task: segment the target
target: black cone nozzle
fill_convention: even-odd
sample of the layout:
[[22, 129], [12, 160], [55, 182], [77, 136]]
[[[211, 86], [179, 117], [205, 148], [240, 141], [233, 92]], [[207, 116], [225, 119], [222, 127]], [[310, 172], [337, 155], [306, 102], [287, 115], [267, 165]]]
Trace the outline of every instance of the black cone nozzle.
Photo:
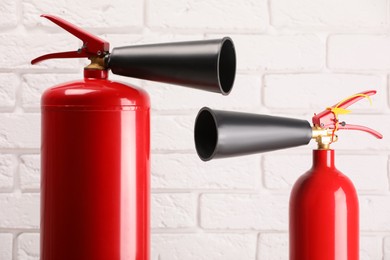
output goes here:
[[114, 74], [131, 77], [180, 85], [220, 93], [227, 95], [231, 90], [235, 78], [236, 62], [235, 51], [233, 43], [230, 38], [226, 37], [222, 39], [186, 42], [145, 45], [114, 48], [108, 58], [107, 63], [107, 67], [111, 69]]
[[245, 113], [213, 110], [204, 106], [199, 112], [196, 119], [194, 134], [196, 149], [199, 156], [204, 162], [216, 158], [222, 158], [264, 152], [298, 146], [308, 144], [312, 137], [312, 130], [309, 121], [297, 119]]

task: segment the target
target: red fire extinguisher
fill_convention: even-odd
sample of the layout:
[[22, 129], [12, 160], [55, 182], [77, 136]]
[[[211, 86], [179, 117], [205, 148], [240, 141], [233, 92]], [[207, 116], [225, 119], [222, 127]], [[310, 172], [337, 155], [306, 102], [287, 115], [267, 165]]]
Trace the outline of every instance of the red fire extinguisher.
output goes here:
[[88, 58], [92, 62], [84, 70], [84, 79], [58, 85], [45, 91], [42, 98], [41, 199], [41, 260], [149, 260], [150, 254], [149, 199], [150, 195], [149, 172], [150, 151], [149, 116], [150, 105], [148, 94], [140, 88], [108, 80], [109, 68], [115, 74], [176, 84], [226, 94], [230, 92], [234, 80], [235, 70], [235, 55], [233, 43], [229, 38], [214, 40], [134, 46], [115, 48], [109, 53], [109, 43], [55, 16], [43, 15], [47, 18], [83, 41], [83, 46], [77, 51], [48, 54], [33, 60], [33, 64], [50, 58]]
[[340, 130], [360, 130], [371, 134], [379, 139], [383, 136], [375, 130], [362, 126], [347, 124], [339, 120], [338, 115], [350, 112], [346, 108], [363, 98], [369, 98], [377, 92], [373, 90], [356, 94], [317, 114], [312, 118], [313, 126], [306, 120], [226, 111], [219, 111], [206, 108], [201, 109], [196, 119], [194, 135], [197, 153], [202, 160], [207, 161], [213, 158], [221, 158], [275, 150], [308, 144], [312, 138], [318, 142], [318, 149], [313, 151], [313, 167], [298, 179], [292, 190], [290, 198], [290, 223], [289, 227], [290, 243], [290, 260], [359, 260], [359, 209], [356, 191], [351, 181], [342, 173], [336, 169], [334, 161], [334, 151], [329, 146], [337, 140], [336, 132]]

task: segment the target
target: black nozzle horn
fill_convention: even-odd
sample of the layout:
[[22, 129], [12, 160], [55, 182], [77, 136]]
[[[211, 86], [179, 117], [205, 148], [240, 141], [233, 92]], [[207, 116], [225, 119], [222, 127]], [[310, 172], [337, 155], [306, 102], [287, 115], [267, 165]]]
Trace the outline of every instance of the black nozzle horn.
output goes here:
[[298, 146], [308, 144], [312, 137], [312, 129], [309, 122], [305, 120], [256, 114], [214, 110], [204, 107], [199, 112], [196, 119], [194, 134], [196, 149], [199, 156], [204, 162], [216, 158], [220, 158], [237, 156], [270, 151]]
[[234, 82], [236, 67], [236, 59], [234, 45], [230, 38], [226, 37], [222, 39], [173, 43], [169, 43], [145, 45], [114, 48], [108, 59], [107, 64], [114, 74], [131, 77], [180, 85], [203, 90], [220, 93], [227, 95], [231, 90]]

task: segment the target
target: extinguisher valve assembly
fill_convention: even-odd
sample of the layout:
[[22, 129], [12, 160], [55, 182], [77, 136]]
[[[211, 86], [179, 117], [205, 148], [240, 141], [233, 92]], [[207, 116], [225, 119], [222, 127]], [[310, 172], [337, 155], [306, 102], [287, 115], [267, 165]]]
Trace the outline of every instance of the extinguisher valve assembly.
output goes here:
[[[230, 93], [235, 79], [236, 63], [235, 49], [232, 41], [228, 36], [221, 39], [206, 40], [172, 43], [164, 43], [134, 46], [116, 47], [110, 53], [108, 42], [58, 17], [50, 15], [41, 15], [80, 39], [83, 43], [82, 47], [75, 51], [53, 53], [44, 55], [32, 60], [32, 65], [48, 59], [63, 58], [87, 58], [91, 60], [91, 64], [86, 67], [84, 72], [91, 70], [99, 70], [106, 71], [110, 69], [114, 74], [131, 77], [179, 85], [219, 93], [226, 95]], [[90, 73], [88, 75], [99, 75], [99, 73]], [[107, 72], [101, 72], [106, 76]]]
[[319, 113], [314, 115], [312, 119], [313, 126], [312, 131], [313, 133], [312, 138], [315, 139], [318, 144], [318, 149], [329, 149], [330, 144], [336, 142], [338, 138], [336, 132], [340, 130], [357, 130], [366, 132], [374, 136], [380, 140], [383, 136], [378, 132], [370, 128], [364, 126], [347, 124], [346, 122], [340, 120], [338, 116], [344, 114], [348, 114], [352, 111], [346, 109], [351, 105], [364, 98], [368, 99], [371, 104], [371, 98], [369, 97], [377, 93], [375, 90], [370, 90], [353, 95], [343, 100]]
[[308, 144], [313, 138], [317, 141], [319, 149], [329, 149], [330, 144], [334, 143], [337, 139], [336, 132], [340, 130], [358, 130], [367, 132], [378, 138], [382, 138], [381, 134], [374, 130], [364, 126], [352, 125], [339, 121], [338, 114], [346, 114], [351, 112], [345, 108], [364, 98], [368, 98], [370, 101], [370, 96], [375, 94], [376, 90], [371, 90], [356, 94], [319, 113], [314, 115], [312, 119], [312, 125], [306, 120], [274, 116], [254, 114], [230, 111], [213, 110], [207, 107], [202, 108], [198, 113], [195, 124], [194, 135], [196, 150], [200, 158], [205, 161], [217, 158], [232, 157], [242, 155], [265, 152], [299, 146]]

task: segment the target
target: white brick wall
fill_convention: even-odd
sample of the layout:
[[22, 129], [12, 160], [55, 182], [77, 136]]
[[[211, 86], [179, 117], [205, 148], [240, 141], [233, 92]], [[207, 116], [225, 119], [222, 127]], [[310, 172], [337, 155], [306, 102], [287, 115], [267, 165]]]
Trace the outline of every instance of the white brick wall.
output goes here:
[[[263, 0], [229, 1], [211, 0], [206, 1], [188, 0], [179, 1], [173, 0], [152, 0], [148, 2], [147, 23], [151, 28], [160, 28], [201, 29], [202, 31], [209, 30], [228, 30], [251, 31], [263, 31], [268, 25], [268, 13], [267, 2]], [[202, 16], [198, 16], [201, 12]]]
[[39, 234], [33, 233], [23, 233], [18, 236], [17, 241], [18, 246], [17, 247], [17, 255], [18, 259], [29, 260], [39, 260]]
[[237, 35], [232, 35], [237, 51], [237, 66], [239, 71], [289, 71], [318, 71], [325, 66], [325, 43], [317, 36], [314, 34], [272, 35], [262, 34], [245, 35], [239, 34]]
[[201, 227], [208, 229], [218, 229], [257, 230], [262, 231], [267, 230], [286, 231], [288, 227], [288, 218], [286, 217], [288, 214], [288, 196], [285, 194], [281, 195], [259, 194], [203, 194], [200, 201], [201, 219]]
[[20, 188], [24, 191], [29, 191], [33, 190], [35, 191], [39, 191], [40, 185], [40, 156], [38, 155], [22, 155], [20, 158], [20, 164], [19, 168], [20, 178]]
[[[262, 233], [258, 240], [258, 256], [257, 260], [284, 260], [288, 259], [288, 233]], [[360, 260], [381, 259], [382, 255], [382, 238], [379, 236], [371, 236], [361, 235], [360, 242]]]
[[255, 259], [256, 251], [256, 234], [251, 233], [237, 234], [232, 234], [226, 233], [222, 234], [218, 233], [202, 233], [200, 234], [182, 233], [180, 234], [155, 234], [152, 238], [152, 256], [151, 260], [180, 260], [184, 259], [191, 260], [216, 260], [223, 259], [227, 260], [248, 259]]
[[39, 228], [40, 207], [39, 200], [39, 194], [19, 193], [11, 193], [9, 194], [0, 194], [0, 203], [1, 207], [0, 216], [0, 228], [9, 229], [35, 229]]
[[194, 119], [199, 108], [205, 106], [220, 109], [237, 110], [310, 119], [312, 115], [353, 93], [375, 88], [378, 92], [371, 107], [366, 100], [353, 107], [354, 114], [341, 116], [347, 123], [366, 125], [382, 132], [386, 138], [379, 141], [364, 133], [344, 132], [339, 134], [340, 141], [333, 146], [337, 151], [337, 166], [354, 182], [359, 194], [361, 217], [361, 260], [390, 260], [390, 113], [390, 18], [389, 0], [310, 0], [253, 0], [233, 1], [211, 0], [124, 0], [84, 2], [71, 0], [47, 1], [20, 0], [0, 2], [0, 183], [0, 260], [39, 260], [40, 123], [39, 104], [42, 92], [54, 84], [81, 78], [83, 59], [53, 60], [34, 66], [28, 64], [32, 58], [51, 52], [77, 50], [80, 41], [38, 15], [42, 13], [56, 14], [110, 41], [112, 47], [124, 45], [214, 38], [228, 35], [233, 38], [236, 46], [238, 71], [235, 87], [228, 97], [181, 87], [115, 76], [110, 78], [142, 86], [150, 93], [152, 104], [152, 199], [152, 260], [275, 260], [288, 258], [288, 197], [292, 185], [301, 174], [310, 168], [312, 145], [289, 150], [204, 163], [198, 159], [194, 149], [193, 136]]
[[0, 92], [0, 109], [5, 110], [5, 109], [10, 110], [15, 106], [16, 95], [16, 91], [20, 83], [18, 78], [15, 74], [7, 73], [0, 73], [0, 87], [1, 85]]
[[17, 162], [16, 158], [14, 155], [6, 154], [0, 154], [0, 191], [3, 190], [11, 190], [13, 186], [14, 182], [14, 175], [16, 174]]
[[386, 237], [384, 241], [384, 260], [389, 260], [390, 258], [390, 237]]
[[292, 1], [286, 0], [273, 0], [271, 3], [271, 11], [272, 25], [279, 29], [286, 27], [289, 28], [300, 29], [309, 27], [319, 29], [326, 29], [330, 28], [347, 30], [365, 28], [385, 27], [387, 23], [387, 0], [381, 0], [374, 1], [368, 0], [344, 0], [342, 4], [337, 0], [317, 0], [313, 1], [299, 0]]
[[383, 34], [372, 34], [358, 35], [352, 34], [354, 35], [334, 35], [329, 37], [328, 44], [329, 51], [328, 64], [331, 69], [352, 70], [369, 70], [373, 71], [378, 70], [390, 70], [390, 61], [386, 58], [390, 53], [390, 36]]
[[151, 206], [153, 209], [151, 219], [151, 224], [152, 228], [160, 229], [169, 228], [190, 228], [196, 226], [197, 197], [193, 194], [183, 193], [170, 193], [168, 194], [153, 194], [151, 200]]
[[18, 6], [18, 2], [16, 1], [3, 1], [0, 5], [0, 11], [2, 15], [2, 18], [0, 22], [0, 28], [6, 29], [10, 28], [14, 28], [17, 24], [18, 20], [18, 14], [17, 16], [18, 10], [17, 11]]
[[11, 260], [12, 258], [12, 243], [13, 238], [12, 234], [8, 233], [1, 233], [0, 236], [0, 246], [1, 244], [0, 251], [0, 255], [1, 259], [6, 260]]

